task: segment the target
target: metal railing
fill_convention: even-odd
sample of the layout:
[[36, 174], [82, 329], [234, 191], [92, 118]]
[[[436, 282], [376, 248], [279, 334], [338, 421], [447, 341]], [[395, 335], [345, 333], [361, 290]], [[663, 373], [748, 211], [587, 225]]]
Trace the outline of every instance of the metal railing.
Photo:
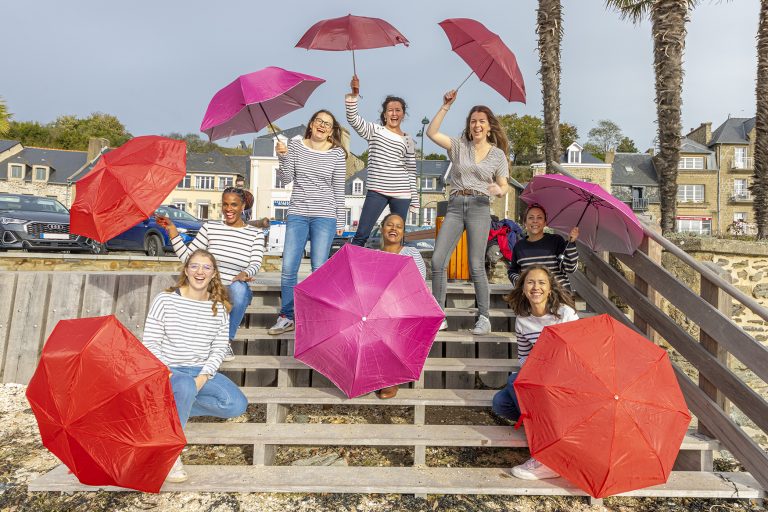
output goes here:
[[732, 162], [731, 169], [754, 169], [754, 157], [735, 157]]
[[632, 211], [647, 211], [649, 202], [648, 198], [632, 198]]

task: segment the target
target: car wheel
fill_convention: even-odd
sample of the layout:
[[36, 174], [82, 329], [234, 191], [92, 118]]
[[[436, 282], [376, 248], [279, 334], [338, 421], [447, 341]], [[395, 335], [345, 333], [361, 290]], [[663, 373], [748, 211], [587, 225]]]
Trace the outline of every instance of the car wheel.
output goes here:
[[163, 243], [159, 236], [153, 234], [148, 236], [145, 242], [145, 251], [148, 256], [161, 256], [164, 252], [163, 247]]
[[88, 244], [89, 248], [91, 254], [98, 255], [104, 255], [108, 253], [106, 245], [101, 243], [94, 240], [90, 240], [87, 244]]

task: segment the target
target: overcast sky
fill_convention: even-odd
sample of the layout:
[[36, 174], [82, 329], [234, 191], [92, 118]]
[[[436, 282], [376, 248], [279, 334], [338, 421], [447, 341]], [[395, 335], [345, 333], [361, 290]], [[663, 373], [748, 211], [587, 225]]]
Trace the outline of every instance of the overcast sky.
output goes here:
[[[478, 103], [487, 104], [497, 113], [542, 114], [535, 29], [536, 0], [385, 0], [266, 1], [262, 0], [134, 0], [130, 2], [28, 0], [2, 2], [5, 64], [0, 74], [0, 91], [15, 119], [48, 122], [65, 113], [83, 117], [97, 110], [116, 115], [134, 135], [197, 132], [208, 103], [215, 92], [239, 75], [274, 65], [324, 78], [327, 82], [317, 89], [303, 110], [289, 114], [276, 122], [283, 129], [302, 123], [318, 108], [327, 108], [343, 119], [343, 99], [353, 70], [349, 52], [309, 51], [293, 48], [305, 30], [318, 20], [352, 14], [385, 18], [409, 39], [412, 45], [356, 52], [361, 86], [361, 114], [375, 121], [381, 101], [389, 92], [403, 96], [409, 104], [405, 130], [416, 135], [423, 117], [432, 117], [440, 105], [443, 92], [458, 85], [470, 71], [453, 51], [437, 23], [449, 17], [475, 18], [500, 36], [516, 55], [527, 86], [527, 104], [509, 103], [474, 76], [465, 84], [442, 129], [448, 134], [459, 134], [468, 108]], [[599, 119], [611, 119], [643, 150], [651, 146], [656, 133], [650, 24], [633, 25], [604, 10], [602, 0], [563, 0], [564, 24], [561, 120], [577, 125], [582, 144]], [[706, 1], [692, 13], [687, 42], [683, 99], [683, 131], [710, 120], [716, 127], [728, 117], [753, 117], [755, 110], [757, 0]], [[237, 136], [220, 143], [231, 146], [252, 136]], [[359, 153], [365, 146], [355, 134], [352, 149]], [[427, 138], [425, 152], [438, 150]]]

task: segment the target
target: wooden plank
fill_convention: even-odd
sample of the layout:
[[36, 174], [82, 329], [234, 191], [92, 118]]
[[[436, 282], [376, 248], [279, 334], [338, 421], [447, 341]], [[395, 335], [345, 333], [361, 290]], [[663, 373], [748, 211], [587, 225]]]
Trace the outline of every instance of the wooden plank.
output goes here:
[[118, 280], [118, 289], [115, 310], [115, 315], [137, 338], [141, 339], [143, 332], [149, 305], [149, 299], [150, 275], [121, 275]]
[[[429, 373], [422, 372], [422, 378], [424, 383], [424, 387], [429, 388], [436, 388], [438, 389], [445, 388], [445, 372], [427, 372]], [[428, 359], [436, 359], [445, 357], [445, 347], [446, 343], [435, 341], [433, 344], [428, 355]], [[439, 336], [442, 333], [438, 333]]]
[[83, 301], [81, 309], [81, 317], [94, 317], [114, 314], [117, 289], [118, 274], [86, 274], [85, 281], [85, 288], [83, 294]]
[[[493, 344], [500, 343], [513, 344], [517, 342], [514, 333], [506, 332], [493, 332], [487, 335], [481, 336], [475, 336], [466, 331], [441, 331], [436, 334], [435, 343], [440, 342], [459, 343], [464, 342], [487, 343]], [[237, 339], [250, 341], [263, 339], [268, 340], [294, 341], [295, 337], [295, 331], [291, 331], [277, 335], [270, 335], [267, 333], [268, 329], [263, 327], [255, 327], [253, 328], [242, 328], [238, 330]]]
[[0, 302], [0, 380], [4, 382], [5, 359], [9, 338], [10, 327], [15, 300], [15, 296], [17, 272], [5, 272], [0, 274], [0, 296], [9, 299]]
[[[468, 329], [474, 326], [474, 318], [477, 314], [477, 309], [473, 307], [467, 307], [463, 308], [445, 308], [446, 317], [450, 318], [470, 320], [471, 321], [462, 326], [460, 328]], [[246, 314], [259, 315], [272, 315], [277, 316], [280, 309], [278, 306], [259, 306], [251, 305], [246, 310]], [[499, 318], [514, 318], [515, 316], [513, 311], [509, 309], [493, 309], [489, 311], [492, 319]]]
[[[476, 299], [474, 295], [461, 295], [454, 297], [447, 297], [445, 312], [451, 329], [471, 330], [475, 323]], [[475, 372], [451, 372], [444, 375], [446, 389], [471, 389], [475, 387]], [[446, 344], [444, 351], [446, 358], [476, 358], [476, 348], [474, 343], [470, 341]]]
[[[648, 256], [650, 260], [654, 262], [658, 265], [661, 265], [662, 252], [661, 247], [648, 236], [644, 236], [641, 245], [638, 250]], [[661, 302], [659, 293], [637, 274], [634, 274], [634, 286], [656, 306], [661, 308]], [[658, 344], [659, 340], [657, 334], [640, 315], [635, 314], [634, 323], [646, 336], [650, 340]]]
[[45, 327], [46, 312], [48, 307], [49, 286], [51, 274], [40, 272], [29, 273], [23, 272], [18, 275], [10, 325], [3, 377], [3, 381], [23, 384], [27, 384], [35, 370], [42, 346]]
[[[274, 277], [263, 277], [260, 272], [256, 282], [251, 282], [250, 287], [254, 294], [265, 294], [279, 296], [281, 291], [280, 284], [280, 273], [273, 273]], [[471, 283], [459, 282], [449, 282], [447, 286], [447, 296], [452, 295], [475, 295], [474, 289]], [[508, 294], [513, 287], [508, 283], [504, 284], [492, 283], [488, 286], [493, 301], [493, 296], [499, 296]], [[432, 289], [431, 280], [426, 280], [427, 288]], [[262, 275], [268, 276], [268, 272]], [[299, 282], [302, 280], [300, 276]]]
[[45, 341], [58, 322], [58, 320], [79, 318], [80, 308], [82, 299], [84, 276], [82, 273], [65, 272], [58, 272], [52, 274], [50, 295], [44, 337]]
[[[519, 361], [515, 359], [504, 360], [490, 359], [458, 358], [443, 358], [431, 359], [425, 361], [424, 371], [474, 372], [479, 371], [513, 371], [519, 367]], [[290, 356], [236, 356], [235, 360], [222, 363], [220, 368], [224, 370], [241, 369], [270, 369], [275, 370], [280, 368], [289, 369], [304, 369], [308, 368], [305, 364]]]
[[[185, 468], [190, 477], [188, 481], [178, 484], [165, 483], [160, 492], [279, 492], [302, 493], [455, 494], [567, 496], [585, 496], [585, 493], [562, 478], [533, 481], [520, 480], [512, 476], [510, 468], [379, 467], [307, 466], [207, 466], [186, 464]], [[747, 473], [672, 472], [667, 483], [622, 494], [621, 496], [680, 498], [684, 497], [760, 499], [766, 495], [757, 482]], [[82, 484], [62, 465], [28, 483], [28, 492], [95, 492], [100, 491], [119, 492], [131, 490], [112, 486], [97, 487]]]
[[369, 405], [396, 406], [451, 406], [474, 407], [489, 407], [496, 390], [456, 389], [437, 389], [401, 388], [396, 397], [390, 399], [382, 400], [371, 393], [356, 398], [350, 399], [335, 387], [321, 388], [291, 387], [287, 388], [275, 387], [243, 387], [242, 391], [251, 403], [307, 404], [326, 405], [348, 405], [352, 406]]
[[[508, 359], [513, 358], [510, 352], [510, 343], [483, 343], [477, 345], [477, 353], [479, 358]], [[500, 388], [506, 384], [508, 377], [508, 372], [480, 372], [479, 377], [484, 385], [493, 388]]]

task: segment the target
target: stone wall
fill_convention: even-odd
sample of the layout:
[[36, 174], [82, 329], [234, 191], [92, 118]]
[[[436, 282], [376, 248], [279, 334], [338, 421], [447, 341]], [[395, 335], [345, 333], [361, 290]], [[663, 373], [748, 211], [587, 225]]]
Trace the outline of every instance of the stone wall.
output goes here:
[[47, 182], [43, 182], [23, 180], [0, 180], [0, 193], [25, 194], [30, 194], [41, 197], [54, 197], [68, 208], [74, 200], [75, 187], [71, 187], [68, 192], [68, 185]]

